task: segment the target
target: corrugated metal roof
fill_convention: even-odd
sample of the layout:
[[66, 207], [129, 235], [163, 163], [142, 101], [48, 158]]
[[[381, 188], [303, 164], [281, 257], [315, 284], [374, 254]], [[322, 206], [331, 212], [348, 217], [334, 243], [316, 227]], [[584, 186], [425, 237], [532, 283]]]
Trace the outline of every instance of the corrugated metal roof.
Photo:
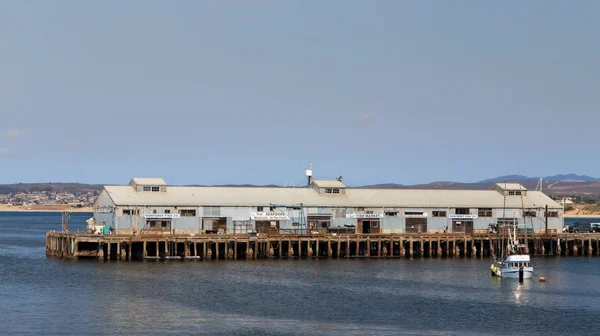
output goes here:
[[503, 190], [527, 190], [524, 186], [519, 183], [510, 183], [498, 182], [500, 183], [496, 183], [495, 186], [498, 187]]
[[155, 185], [153, 186], [162, 185], [166, 185], [166, 182], [161, 178], [147, 178], [135, 177], [133, 178], [132, 178], [131, 182], [137, 185]]
[[341, 181], [335, 180], [315, 180], [312, 182], [320, 188], [344, 188], [346, 187]]
[[[137, 192], [131, 186], [105, 186], [106, 190], [117, 205], [149, 205], [190, 206], [267, 206], [272, 203], [286, 205], [294, 205], [302, 203], [306, 206], [339, 207], [441, 207], [503, 208], [504, 202], [504, 195], [494, 190], [439, 190], [379, 189], [347, 189], [346, 194], [334, 195], [320, 195], [312, 188], [276, 188], [256, 187], [252, 188], [238, 187], [183, 187], [173, 186], [167, 187], [167, 191], [159, 193]], [[523, 198], [524, 208], [539, 208], [547, 206], [555, 209], [563, 207], [541, 192], [531, 191]], [[507, 207], [521, 208], [521, 196], [507, 196], [506, 201]]]

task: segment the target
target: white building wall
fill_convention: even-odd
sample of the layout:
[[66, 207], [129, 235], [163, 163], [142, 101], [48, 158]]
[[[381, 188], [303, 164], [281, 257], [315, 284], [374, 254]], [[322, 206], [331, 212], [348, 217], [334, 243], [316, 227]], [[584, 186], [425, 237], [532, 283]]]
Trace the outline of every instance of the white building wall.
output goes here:
[[105, 225], [109, 227], [114, 228], [115, 222], [115, 205], [110, 197], [106, 191], [107, 190], [103, 190], [98, 197], [94, 205], [94, 216], [96, 225]]

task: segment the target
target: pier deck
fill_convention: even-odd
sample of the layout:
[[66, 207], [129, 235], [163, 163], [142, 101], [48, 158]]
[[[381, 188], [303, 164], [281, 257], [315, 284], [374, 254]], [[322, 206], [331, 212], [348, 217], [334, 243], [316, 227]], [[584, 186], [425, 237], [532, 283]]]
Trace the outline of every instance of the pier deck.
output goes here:
[[[425, 234], [350, 234], [294, 235], [290, 234], [253, 236], [246, 234], [175, 235], [171, 234], [149, 235], [101, 235], [77, 232], [59, 232], [51, 231], [46, 234], [46, 256], [73, 259], [133, 260], [158, 259], [189, 259], [212, 260], [217, 259], [228, 260], [274, 258], [416, 258], [482, 258], [500, 254], [502, 246], [506, 246], [506, 240], [495, 233], [479, 232], [472, 234], [431, 233]], [[569, 256], [599, 256], [600, 252], [599, 241], [600, 233], [573, 234], [552, 232], [547, 234], [533, 234], [520, 236], [520, 240], [525, 242], [531, 255]]]

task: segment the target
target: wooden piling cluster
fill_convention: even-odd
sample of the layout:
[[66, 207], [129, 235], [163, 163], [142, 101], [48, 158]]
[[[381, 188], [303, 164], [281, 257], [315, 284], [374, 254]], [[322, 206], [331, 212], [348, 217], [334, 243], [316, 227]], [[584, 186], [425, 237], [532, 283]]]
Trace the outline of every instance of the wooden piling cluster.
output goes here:
[[[204, 235], [97, 235], [85, 233], [48, 232], [46, 236], [46, 256], [75, 259], [81, 258], [111, 260], [180, 259], [225, 260], [279, 258], [482, 258], [500, 254], [502, 247], [507, 245], [506, 239], [492, 233], [487, 234], [479, 233], [470, 235], [460, 234], [359, 234], [333, 235], [260, 235], [256, 236], [220, 234]], [[600, 233], [577, 234], [561, 233], [537, 234], [519, 237], [525, 243], [531, 255], [558, 256], [600, 256]]]

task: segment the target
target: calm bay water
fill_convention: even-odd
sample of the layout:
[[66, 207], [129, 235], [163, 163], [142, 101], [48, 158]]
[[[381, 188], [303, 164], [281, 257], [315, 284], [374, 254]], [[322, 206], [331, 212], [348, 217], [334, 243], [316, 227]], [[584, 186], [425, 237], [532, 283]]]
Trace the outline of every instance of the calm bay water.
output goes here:
[[[60, 230], [61, 213], [0, 213], [0, 335], [28, 334], [65, 335], [77, 334], [154, 335], [174, 334], [213, 335], [539, 335], [594, 334], [600, 324], [600, 257], [533, 258], [536, 273], [549, 279], [544, 284], [530, 279], [521, 285], [516, 281], [491, 278], [489, 272], [490, 259], [427, 260], [311, 260], [217, 261], [116, 262], [55, 260], [45, 258], [45, 231]], [[84, 230], [84, 222], [92, 214], [72, 214], [70, 230]]]

